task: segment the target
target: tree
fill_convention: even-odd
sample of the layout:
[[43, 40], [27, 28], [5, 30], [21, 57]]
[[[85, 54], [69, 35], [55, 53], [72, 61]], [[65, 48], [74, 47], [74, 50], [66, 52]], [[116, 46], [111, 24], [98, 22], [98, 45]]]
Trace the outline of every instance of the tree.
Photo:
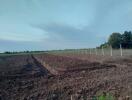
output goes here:
[[132, 32], [131, 31], [127, 32], [129, 31], [125, 31], [123, 35], [122, 33], [122, 47], [125, 48], [132, 48]]
[[108, 44], [112, 46], [114, 48], [119, 48], [122, 41], [122, 35], [119, 33], [112, 33], [109, 38], [108, 40]]
[[100, 48], [99, 49], [103, 47], [104, 48], [108, 48], [109, 47], [108, 42], [106, 42], [102, 44], [98, 47], [96, 48]]
[[3, 53], [7, 54], [11, 54], [11, 52], [7, 51]]

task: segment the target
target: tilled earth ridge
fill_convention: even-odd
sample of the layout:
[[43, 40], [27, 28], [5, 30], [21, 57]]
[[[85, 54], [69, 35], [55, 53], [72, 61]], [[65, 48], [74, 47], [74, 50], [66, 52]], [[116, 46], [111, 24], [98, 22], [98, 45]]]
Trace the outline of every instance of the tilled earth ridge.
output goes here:
[[5, 100], [70, 100], [70, 99], [72, 95], [73, 100], [81, 100], [83, 96], [84, 97], [90, 98], [93, 96], [97, 96], [103, 93], [103, 92], [110, 93], [118, 100], [120, 98], [125, 100], [126, 96], [130, 96], [130, 100], [132, 100], [132, 62], [131, 57], [113, 59], [115, 58], [109, 58], [104, 59], [104, 57], [99, 57], [93, 56], [91, 61], [90, 57], [83, 59], [82, 60], [83, 56], [60, 56], [48, 54], [42, 54], [40, 55], [27, 55], [21, 56], [1, 57], [0, 60], [0, 99]]

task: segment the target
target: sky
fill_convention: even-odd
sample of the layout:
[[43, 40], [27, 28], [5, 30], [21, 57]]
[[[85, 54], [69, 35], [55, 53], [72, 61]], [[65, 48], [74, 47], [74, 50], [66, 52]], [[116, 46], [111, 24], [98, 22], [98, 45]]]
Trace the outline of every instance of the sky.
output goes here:
[[92, 48], [98, 46], [103, 43], [106, 42], [110, 34], [114, 32], [118, 32], [123, 33], [125, 30], [130, 31], [132, 30], [132, 0], [0, 0], [0, 52], [9, 51], [41, 50], [63, 49], [82, 48]]

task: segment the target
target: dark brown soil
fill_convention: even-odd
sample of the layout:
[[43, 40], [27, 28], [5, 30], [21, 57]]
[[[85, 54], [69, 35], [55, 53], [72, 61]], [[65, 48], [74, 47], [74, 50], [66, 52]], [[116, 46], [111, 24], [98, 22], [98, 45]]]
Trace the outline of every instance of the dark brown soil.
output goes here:
[[73, 100], [84, 100], [81, 98], [85, 98], [85, 97], [89, 100], [91, 100], [87, 98], [92, 98], [94, 96], [98, 96], [102, 94], [103, 92], [110, 93], [117, 100], [121, 98], [124, 100], [128, 95], [130, 98], [130, 100], [132, 100], [132, 57], [124, 57], [120, 58], [108, 57], [98, 56], [92, 55], [94, 56], [84, 55], [60, 55], [62, 56], [47, 54], [40, 54], [38, 55], [28, 55], [10, 56], [0, 57], [0, 100], [71, 100], [71, 96]]

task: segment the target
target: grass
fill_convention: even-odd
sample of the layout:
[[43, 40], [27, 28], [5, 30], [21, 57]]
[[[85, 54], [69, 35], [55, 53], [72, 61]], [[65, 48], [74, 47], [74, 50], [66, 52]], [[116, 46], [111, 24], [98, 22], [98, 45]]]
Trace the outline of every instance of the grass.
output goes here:
[[[22, 53], [11, 53], [13, 54], [0, 53], [0, 56], [5, 56], [20, 55], [24, 55], [39, 54], [47, 53], [54, 54], [58, 54], [56, 55], [63, 54], [80, 54], [78, 55], [82, 54], [86, 54], [86, 55], [90, 54], [90, 51], [92, 55], [93, 53], [95, 56], [96, 52], [96, 51], [97, 50], [97, 55], [103, 55], [102, 50], [103, 49], [98, 49], [94, 50], [96, 49], [70, 49], [68, 50], [56, 50], [44, 52], [45, 51], [41, 52], [36, 52]], [[123, 56], [131, 56], [132, 54], [132, 49], [123, 49]], [[120, 49], [113, 49], [112, 52], [113, 56], [120, 56], [121, 54], [120, 53]], [[110, 56], [111, 54], [111, 50], [109, 49], [104, 49], [104, 55], [106, 55]]]
[[38, 54], [42, 54], [46, 52], [35, 52], [33, 53], [14, 53], [8, 54], [4, 53], [0, 53], [0, 56], [8, 56], [21, 55], [25, 55]]
[[[96, 55], [96, 51], [97, 51], [97, 55], [103, 55], [102, 50], [103, 49], [95, 49], [97, 50], [93, 49], [77, 49], [73, 50], [61, 50], [48, 52], [48, 53], [55, 54], [80, 54], [78, 55], [83, 54], [89, 55], [87, 54], [92, 54]], [[132, 49], [124, 49], [122, 50], [123, 56], [128, 56], [132, 55]], [[120, 49], [113, 49], [112, 52], [113, 56], [120, 56], [121, 54], [121, 53]], [[109, 49], [104, 49], [104, 55], [106, 55], [111, 56], [111, 50]]]

